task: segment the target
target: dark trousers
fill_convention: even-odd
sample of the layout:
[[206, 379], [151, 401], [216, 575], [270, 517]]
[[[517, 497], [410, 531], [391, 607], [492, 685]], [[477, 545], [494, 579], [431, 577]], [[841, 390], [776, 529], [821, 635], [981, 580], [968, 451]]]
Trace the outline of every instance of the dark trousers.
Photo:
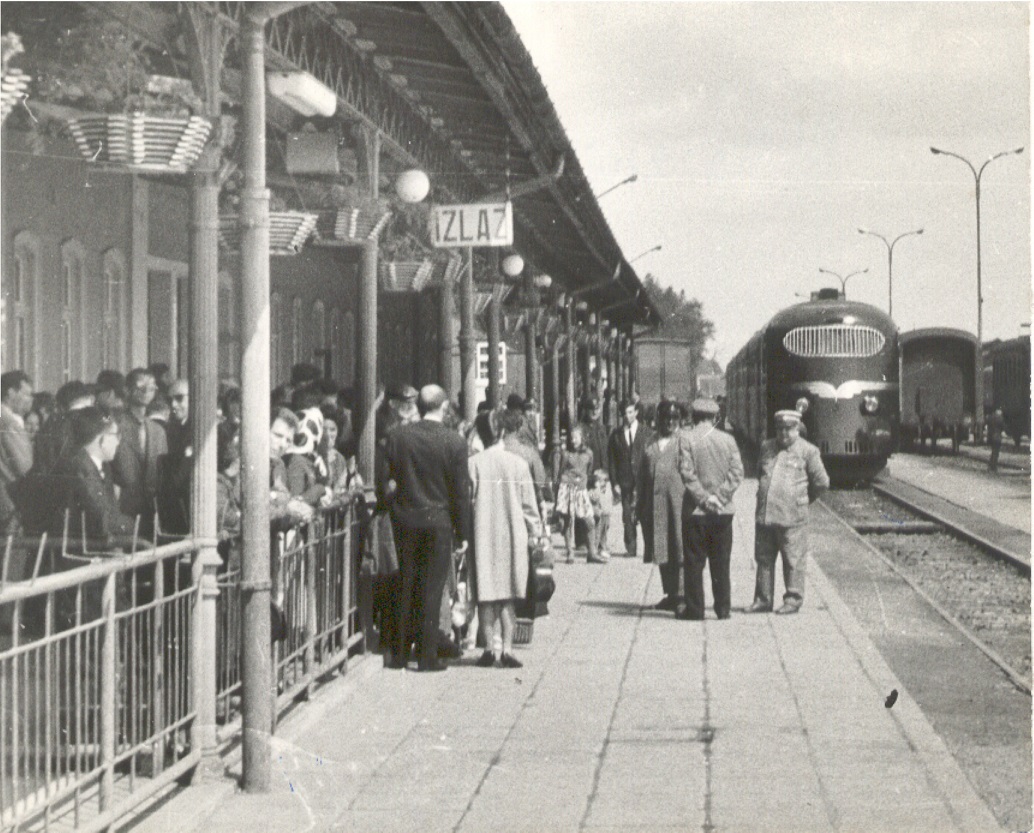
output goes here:
[[417, 642], [420, 665], [431, 665], [437, 660], [440, 612], [443, 592], [448, 578], [452, 551], [453, 537], [451, 528], [415, 528], [399, 524], [396, 528], [401, 581], [398, 634], [393, 652], [397, 661], [404, 661], [408, 658], [410, 644]]
[[989, 470], [993, 472], [997, 472], [997, 470], [1002, 444], [1001, 440], [990, 442], [990, 451]]
[[636, 499], [633, 489], [621, 488], [622, 518], [624, 530], [624, 540], [627, 557], [637, 558], [637, 526]]
[[683, 536], [684, 540], [686, 605], [689, 618], [704, 619], [705, 604], [703, 575], [704, 565], [709, 563], [710, 574], [715, 613], [720, 619], [730, 616], [731, 600], [730, 563], [733, 537], [733, 515], [689, 515], [684, 520]]

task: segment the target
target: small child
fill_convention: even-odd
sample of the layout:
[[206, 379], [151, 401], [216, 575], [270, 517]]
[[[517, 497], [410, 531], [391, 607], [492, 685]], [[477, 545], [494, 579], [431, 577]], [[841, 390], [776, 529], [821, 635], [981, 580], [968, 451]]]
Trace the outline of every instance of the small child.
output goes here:
[[587, 549], [587, 560], [591, 563], [600, 561], [596, 555], [596, 539], [593, 509], [588, 489], [588, 483], [593, 467], [593, 455], [591, 450], [585, 446], [583, 431], [578, 425], [570, 431], [570, 448], [562, 451], [558, 460], [556, 513], [562, 519], [567, 552], [566, 563], [573, 563], [575, 524], [581, 521], [586, 527]]
[[608, 473], [603, 469], [597, 469], [593, 475], [593, 479], [590, 489], [590, 498], [595, 519], [595, 527], [596, 549], [598, 557], [602, 560], [609, 560], [610, 555], [606, 545], [613, 502], [612, 492]]

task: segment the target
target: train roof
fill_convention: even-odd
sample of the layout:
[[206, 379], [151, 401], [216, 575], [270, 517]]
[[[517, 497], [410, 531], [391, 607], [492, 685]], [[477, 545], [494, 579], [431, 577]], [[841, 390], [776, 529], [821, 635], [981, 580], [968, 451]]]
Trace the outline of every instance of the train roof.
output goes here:
[[885, 312], [869, 304], [841, 299], [821, 299], [800, 303], [785, 309], [776, 314], [763, 329], [788, 329], [796, 326], [820, 324], [868, 324], [884, 331], [896, 332], [896, 326], [893, 321]]
[[975, 345], [977, 340], [975, 335], [965, 330], [945, 327], [918, 328], [899, 335], [899, 344], [903, 346], [913, 341], [921, 339], [956, 339], [966, 341]]
[[729, 365], [736, 364], [741, 355], [755, 342], [763, 339], [768, 331], [773, 329], [788, 330], [798, 326], [847, 323], [852, 324], [864, 324], [873, 326], [885, 333], [896, 333], [897, 328], [892, 319], [880, 309], [868, 304], [837, 298], [811, 300], [796, 304], [779, 312], [751, 337], [748, 341], [734, 356]]

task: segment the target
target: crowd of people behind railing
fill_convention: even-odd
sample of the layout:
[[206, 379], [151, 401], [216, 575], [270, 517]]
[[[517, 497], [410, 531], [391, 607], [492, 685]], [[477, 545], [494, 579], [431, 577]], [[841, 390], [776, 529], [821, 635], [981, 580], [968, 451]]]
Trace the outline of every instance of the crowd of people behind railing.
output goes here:
[[[48, 533], [63, 538], [66, 549], [85, 555], [131, 551], [187, 535], [190, 530], [190, 489], [193, 457], [188, 382], [172, 378], [166, 365], [156, 365], [123, 373], [101, 370], [93, 384], [69, 380], [53, 394], [33, 391], [33, 382], [22, 370], [3, 373], [0, 397], [0, 536], [21, 539]], [[272, 464], [271, 515], [281, 526], [310, 519], [318, 509], [346, 499], [363, 490], [355, 465], [355, 441], [351, 431], [350, 392], [320, 378], [316, 368], [302, 364], [294, 369], [291, 383], [273, 391], [270, 437]], [[239, 388], [227, 385], [220, 393], [217, 431], [218, 517], [220, 539], [234, 539], [240, 527], [239, 442], [241, 399]], [[15, 572], [7, 576], [11, 581], [26, 577]]]

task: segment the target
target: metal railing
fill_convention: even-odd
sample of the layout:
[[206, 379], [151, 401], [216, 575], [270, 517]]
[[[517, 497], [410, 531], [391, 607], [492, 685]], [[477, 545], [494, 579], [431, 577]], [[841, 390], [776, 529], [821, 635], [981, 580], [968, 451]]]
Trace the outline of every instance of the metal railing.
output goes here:
[[[215, 544], [186, 540], [127, 555], [95, 557], [86, 564], [42, 542], [7, 542], [0, 575], [0, 830], [103, 830], [142, 801], [195, 768], [204, 752], [199, 726], [207, 713], [219, 724], [218, 741], [231, 741], [240, 731], [240, 558], [234, 542], [220, 544], [223, 565], [214, 576], [220, 593], [204, 592], [202, 550]], [[273, 536], [274, 600], [283, 613], [282, 639], [273, 642], [277, 713], [308, 696], [319, 677], [346, 666], [349, 656], [364, 648], [358, 601], [358, 514], [352, 502], [322, 509], [312, 521]], [[37, 557], [31, 579], [6, 581], [11, 559]], [[215, 670], [215, 704], [197, 703], [205, 666]], [[203, 634], [206, 598], [214, 602], [215, 640]]]
[[[321, 509], [313, 520], [274, 534], [272, 548], [273, 601], [277, 608], [273, 619], [274, 636], [282, 636], [272, 643], [276, 688], [276, 713], [281, 713], [299, 699], [307, 698], [318, 678], [346, 665], [349, 656], [364, 647], [358, 600], [360, 518], [354, 503], [344, 503]], [[218, 578], [220, 593], [217, 603], [217, 719], [224, 724], [219, 737], [229, 738], [238, 730], [241, 683], [239, 644], [240, 616], [240, 561], [235, 542], [221, 544], [225, 565]]]
[[[197, 589], [193, 576], [198, 548], [193, 542], [180, 542], [127, 556], [113, 555], [71, 567], [61, 552], [45, 554], [57, 572], [0, 587], [0, 615], [6, 626], [0, 658], [0, 828], [29, 830], [102, 829], [149, 793], [182, 775], [201, 759], [190, 738], [196, 714], [191, 688]], [[5, 552], [5, 565], [15, 545], [10, 540]]]

